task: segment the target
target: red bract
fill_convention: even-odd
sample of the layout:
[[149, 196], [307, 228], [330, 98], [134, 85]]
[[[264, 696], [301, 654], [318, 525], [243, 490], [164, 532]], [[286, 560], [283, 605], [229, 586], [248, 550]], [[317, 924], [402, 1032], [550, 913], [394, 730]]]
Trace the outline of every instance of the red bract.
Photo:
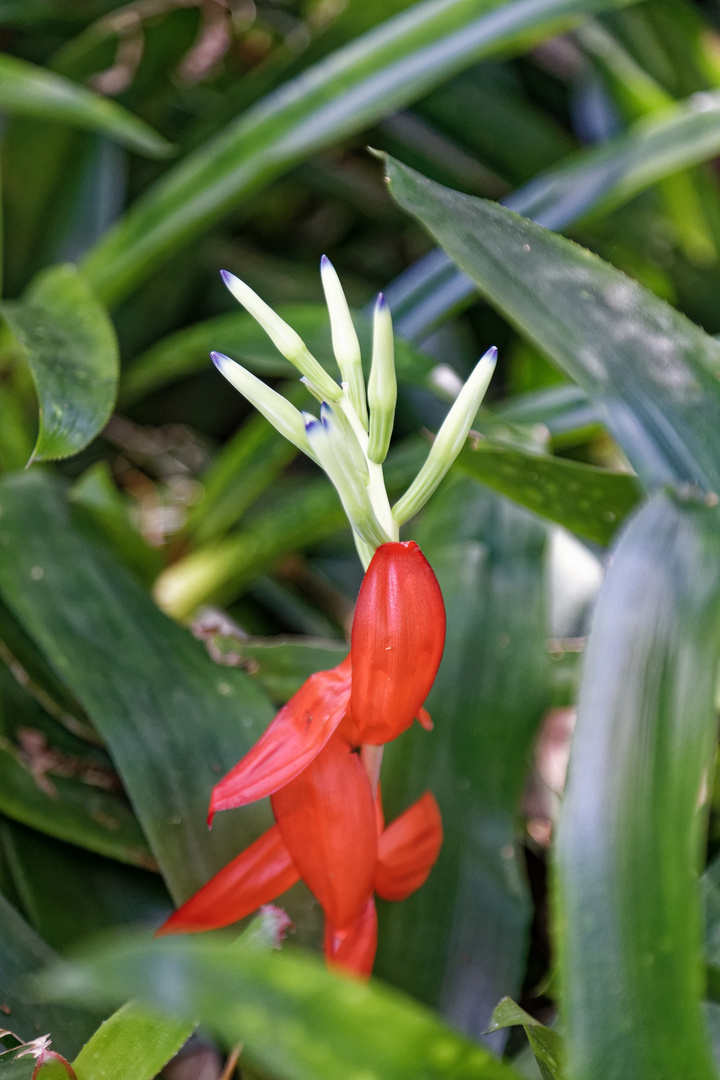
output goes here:
[[416, 543], [383, 544], [376, 552], [361, 586], [353, 622], [351, 642], [352, 686], [350, 710], [364, 743], [378, 745], [390, 741], [411, 725], [421, 708], [433, 683], [442, 655], [445, 637], [445, 613], [441, 591], [431, 568]]
[[[442, 824], [436, 801], [429, 791], [384, 830], [374, 807], [368, 781], [360, 803], [372, 808], [372, 840], [365, 821], [361, 837], [353, 832], [337, 862], [332, 842], [327, 846], [326, 837], [334, 832], [334, 823], [324, 819], [325, 797], [307, 815], [299, 805], [290, 812], [296, 819], [290, 829], [291, 842], [312, 878], [307, 883], [323, 905], [326, 916], [325, 955], [330, 964], [365, 976], [371, 972], [377, 940], [377, 926], [373, 890], [385, 899], [404, 899], [424, 883], [439, 853], [442, 841]], [[276, 825], [208, 882], [167, 920], [157, 934], [198, 932], [228, 926], [273, 899], [297, 882], [301, 874], [281, 836], [281, 825]], [[319, 851], [312, 851], [317, 836], [302, 837], [303, 821], [314, 819], [324, 842]], [[366, 875], [368, 847], [377, 853], [368, 883]], [[351, 868], [347, 878], [342, 876], [360, 848], [364, 851], [358, 860], [362, 869]], [[316, 773], [316, 779], [323, 783], [327, 769], [338, 766], [323, 763]], [[331, 865], [338, 880], [331, 882], [321, 880]], [[357, 900], [361, 881], [365, 890], [360, 904]], [[315, 803], [319, 792], [310, 790], [310, 801]], [[347, 774], [342, 764], [337, 777], [342, 780]], [[330, 754], [340, 756], [334, 745]], [[339, 828], [334, 840], [341, 839]]]
[[432, 684], [444, 649], [445, 622], [443, 602], [436, 578], [416, 543], [388, 543], [378, 548], [361, 586], [353, 625], [350, 655], [337, 668], [312, 675], [283, 708], [256, 745], [214, 789], [210, 807], [210, 821], [215, 812], [271, 796], [276, 825], [210, 881], [166, 922], [159, 933], [188, 932], [229, 925], [271, 900], [302, 878], [322, 905], [326, 918], [325, 952], [329, 963], [369, 975], [375, 952], [377, 929], [373, 890], [386, 899], [403, 899], [423, 883], [438, 854], [443, 833], [435, 799], [428, 793], [385, 830], [379, 796], [374, 795], [380, 751], [368, 751], [368, 761], [354, 752], [363, 744], [376, 747], [398, 736], [417, 716], [425, 727], [433, 727], [422, 704]]

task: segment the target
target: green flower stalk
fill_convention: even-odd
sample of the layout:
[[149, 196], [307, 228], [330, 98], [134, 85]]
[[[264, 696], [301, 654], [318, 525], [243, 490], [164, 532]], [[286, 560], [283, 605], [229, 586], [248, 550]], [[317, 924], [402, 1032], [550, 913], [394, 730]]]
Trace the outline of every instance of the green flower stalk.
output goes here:
[[399, 527], [421, 509], [454, 462], [468, 434], [495, 367], [496, 349], [488, 350], [458, 394], [432, 445], [426, 462], [404, 496], [391, 509], [384, 481], [383, 465], [391, 440], [397, 395], [392, 320], [386, 300], [381, 293], [375, 306], [371, 371], [366, 393], [358, 338], [342, 286], [333, 265], [324, 255], [321, 262], [321, 275], [330, 318], [333, 348], [343, 380], [341, 386], [327, 373], [294, 330], [242, 281], [226, 271], [220, 272], [227, 287], [266, 332], [283, 356], [294, 364], [311, 394], [321, 402], [320, 418], [300, 411], [244, 368], [219, 352], [210, 354], [217, 368], [282, 434], [323, 469], [335, 487], [351, 525], [358, 553], [366, 570], [378, 546], [399, 539]]

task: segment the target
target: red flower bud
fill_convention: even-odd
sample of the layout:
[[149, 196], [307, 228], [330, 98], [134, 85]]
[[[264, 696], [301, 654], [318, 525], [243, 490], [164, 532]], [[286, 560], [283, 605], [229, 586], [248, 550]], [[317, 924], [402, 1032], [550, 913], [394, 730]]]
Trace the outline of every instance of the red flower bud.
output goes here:
[[391, 741], [409, 726], [418, 714], [433, 683], [442, 656], [445, 637], [445, 612], [441, 591], [432, 569], [417, 545], [412, 541], [405, 543], [387, 543], [377, 549], [362, 583], [354, 616], [351, 641], [352, 683], [350, 710], [363, 742], [378, 745]]

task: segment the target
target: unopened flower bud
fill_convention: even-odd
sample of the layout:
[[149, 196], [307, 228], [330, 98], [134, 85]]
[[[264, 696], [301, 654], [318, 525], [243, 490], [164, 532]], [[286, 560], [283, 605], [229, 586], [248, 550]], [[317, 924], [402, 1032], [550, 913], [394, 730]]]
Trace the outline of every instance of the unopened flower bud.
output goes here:
[[332, 340], [333, 348], [343, 380], [348, 384], [348, 396], [357, 415], [366, 430], [368, 422], [364, 380], [362, 368], [360, 346], [344, 292], [338, 276], [330, 260], [324, 254], [321, 259], [321, 277], [331, 323]]
[[392, 433], [397, 396], [397, 388], [394, 359], [394, 344], [391, 314], [384, 296], [379, 294], [374, 311], [372, 364], [368, 387], [368, 401], [370, 412], [368, 451], [368, 459], [377, 464], [382, 464], [387, 454]]
[[211, 358], [216, 367], [235, 388], [287, 439], [309, 456], [313, 457], [301, 413], [285, 398], [269, 387], [246, 369], [222, 353], [212, 352]]
[[432, 445], [428, 457], [407, 492], [393, 507], [393, 518], [402, 525], [421, 509], [438, 486], [457, 457], [464, 444], [489, 384], [496, 364], [497, 352], [496, 347], [491, 347], [478, 363], [463, 387], [445, 419]]
[[305, 414], [307, 436], [316, 459], [327, 474], [337, 491], [346, 514], [357, 535], [373, 548], [387, 542], [389, 538], [378, 522], [373, 510], [368, 489], [362, 477], [357, 471], [342, 430], [326, 408], [322, 421]]
[[342, 391], [340, 386], [333, 380], [312, 355], [298, 334], [246, 284], [234, 275], [223, 270], [221, 275], [225, 284], [233, 295], [266, 332], [283, 356], [289, 361], [319, 389], [325, 399], [335, 401], [340, 398]]

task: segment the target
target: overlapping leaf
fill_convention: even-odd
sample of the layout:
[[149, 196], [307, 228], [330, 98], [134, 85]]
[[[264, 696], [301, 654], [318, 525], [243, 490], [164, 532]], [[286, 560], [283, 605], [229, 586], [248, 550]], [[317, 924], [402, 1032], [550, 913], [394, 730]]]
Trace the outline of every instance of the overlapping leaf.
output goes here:
[[164, 157], [173, 152], [173, 147], [149, 125], [113, 101], [46, 69], [9, 55], [0, 55], [0, 111], [13, 115], [34, 117], [102, 133], [133, 150], [150, 157]]
[[132, 290], [153, 268], [236, 205], [303, 158], [357, 132], [422, 95], [444, 79], [491, 52], [523, 46], [530, 35], [540, 38], [593, 13], [624, 5], [625, 0], [467, 0], [425, 0], [334, 53], [263, 100], [167, 174], [147, 192], [85, 259], [83, 266], [104, 300], [115, 302]]
[[704, 979], [697, 877], [702, 819], [697, 798], [714, 752], [717, 725], [713, 701], [720, 643], [720, 549], [717, 511], [658, 494], [635, 518], [620, 541], [598, 601], [586, 655], [573, 752], [558, 841], [558, 936], [569, 1075], [594, 1080], [675, 1080], [680, 1075], [716, 1078], [701, 1006]]
[[720, 491], [720, 459], [716, 447], [716, 433], [720, 428], [720, 344], [662, 300], [586, 250], [497, 205], [448, 190], [390, 159], [387, 164], [393, 194], [403, 207], [418, 218], [487, 297], [511, 321], [587, 391], [609, 430], [616, 436], [645, 486], [669, 482], [698, 484], [710, 493]]
[[243, 1042], [243, 1061], [288, 1080], [353, 1080], [363, 1075], [381, 1076], [385, 1080], [406, 1080], [410, 1076], [431, 1080], [510, 1080], [518, 1075], [483, 1048], [458, 1035], [411, 999], [378, 983], [365, 984], [331, 975], [320, 959], [287, 948], [278, 953], [263, 952], [245, 942], [236, 946], [189, 939], [167, 939], [155, 942], [126, 936], [87, 955], [83, 961], [51, 969], [38, 985], [41, 992], [69, 1001], [100, 1000], [106, 1003], [130, 996], [168, 1015], [200, 1020], [231, 1045]]
[[[1, 526], [0, 594], [86, 709], [105, 740], [174, 899], [184, 899], [243, 846], [228, 814], [209, 835], [205, 822], [209, 793], [216, 779], [235, 764], [272, 717], [272, 706], [242, 671], [214, 667], [200, 643], [160, 613], [138, 583], [74, 524], [65, 500], [65, 486], [40, 472], [6, 478], [0, 484]], [[253, 833], [266, 820], [260, 807], [246, 812], [243, 826]]]

